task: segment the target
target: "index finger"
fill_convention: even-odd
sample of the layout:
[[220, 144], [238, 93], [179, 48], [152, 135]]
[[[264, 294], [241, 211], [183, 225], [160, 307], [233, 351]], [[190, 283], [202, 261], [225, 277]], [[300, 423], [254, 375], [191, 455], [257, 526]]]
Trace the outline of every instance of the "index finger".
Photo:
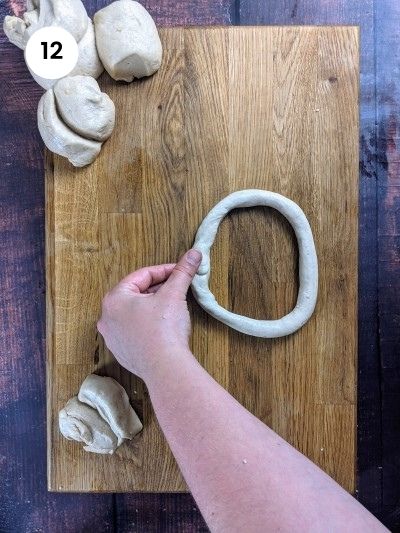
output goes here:
[[157, 285], [167, 280], [176, 264], [164, 264], [162, 265], [158, 265], [146, 267], [140, 269], [127, 275], [127, 276], [120, 281], [116, 288], [127, 288], [137, 294], [143, 293], [153, 285]]

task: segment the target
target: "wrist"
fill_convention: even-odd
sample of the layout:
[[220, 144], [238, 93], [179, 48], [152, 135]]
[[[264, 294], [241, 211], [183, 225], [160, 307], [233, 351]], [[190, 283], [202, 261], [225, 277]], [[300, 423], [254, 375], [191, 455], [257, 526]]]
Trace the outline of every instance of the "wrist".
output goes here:
[[162, 386], [166, 380], [170, 380], [180, 373], [178, 371], [188, 363], [194, 363], [198, 364], [196, 359], [188, 346], [182, 345], [174, 345], [174, 343], [169, 343], [154, 351], [149, 358], [149, 363], [145, 371], [141, 377], [145, 382], [148, 388]]

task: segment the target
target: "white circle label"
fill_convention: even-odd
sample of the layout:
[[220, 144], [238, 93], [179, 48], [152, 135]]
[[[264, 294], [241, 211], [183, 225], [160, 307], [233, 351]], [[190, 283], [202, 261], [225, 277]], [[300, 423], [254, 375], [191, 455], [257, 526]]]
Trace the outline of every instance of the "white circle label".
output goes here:
[[28, 40], [25, 51], [25, 60], [30, 70], [40, 77], [54, 80], [62, 78], [70, 73], [77, 64], [79, 52], [77, 43], [74, 38], [69, 32], [62, 28], [57, 26], [49, 26], [37, 30]]

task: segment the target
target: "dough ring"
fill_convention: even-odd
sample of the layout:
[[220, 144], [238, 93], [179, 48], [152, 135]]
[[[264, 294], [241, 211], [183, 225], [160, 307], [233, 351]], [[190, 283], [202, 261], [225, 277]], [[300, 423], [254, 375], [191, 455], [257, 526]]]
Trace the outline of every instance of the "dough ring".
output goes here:
[[[192, 291], [200, 306], [212, 316], [232, 328], [249, 335], [266, 338], [275, 338], [285, 336], [293, 333], [302, 327], [310, 318], [316, 305], [318, 286], [318, 262], [312, 232], [306, 216], [299, 206], [291, 200], [279, 194], [268, 191], [253, 189], [236, 191], [217, 203], [205, 218], [198, 229], [193, 247], [202, 252], [203, 258], [199, 269], [192, 283]], [[277, 320], [258, 320], [232, 313], [219, 305], [209, 288], [210, 266], [210, 249], [215, 239], [220, 224], [223, 218], [234, 208], [252, 207], [260, 205], [272, 207], [285, 216], [293, 228], [297, 239], [299, 252], [299, 288], [296, 306], [290, 313]]]

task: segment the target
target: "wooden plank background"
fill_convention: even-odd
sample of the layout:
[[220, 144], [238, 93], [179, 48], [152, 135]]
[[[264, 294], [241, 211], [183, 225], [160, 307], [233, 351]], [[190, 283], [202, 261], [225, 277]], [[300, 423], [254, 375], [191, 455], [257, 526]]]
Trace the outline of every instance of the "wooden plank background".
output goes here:
[[[355, 434], [357, 307], [358, 115], [358, 29], [353, 27], [217, 28], [160, 30], [165, 52], [162, 67], [154, 77], [133, 85], [117, 85], [105, 74], [100, 84], [116, 104], [117, 122], [113, 135], [94, 164], [79, 171], [57, 155], [47, 173], [48, 239], [48, 337], [50, 341], [48, 359], [49, 485], [53, 491], [182, 491], [186, 488], [171, 453], [157, 425], [143, 382], [119, 368], [99, 338], [96, 326], [103, 294], [130, 272], [145, 265], [175, 261], [191, 245], [200, 222], [218, 200], [238, 189], [257, 188], [281, 192], [301, 205], [310, 221], [319, 255], [320, 280], [317, 310], [308, 324], [295, 335], [276, 340], [258, 339], [236, 333], [192, 305], [193, 352], [213, 377], [251, 411], [317, 463], [352, 493], [355, 488]], [[234, 212], [222, 223], [213, 251], [211, 284], [219, 302], [235, 312], [259, 318], [280, 318], [294, 307], [297, 294], [297, 247], [290, 226], [272, 210], [258, 208]], [[113, 457], [85, 453], [81, 447], [59, 435], [57, 414], [71, 396], [76, 394], [83, 379], [94, 370], [118, 378], [126, 387], [134, 405], [144, 420], [144, 430], [132, 446], [122, 446]]]
[[[0, 521], [5, 531], [83, 531], [89, 528], [99, 531], [207, 531], [191, 497], [187, 495], [82, 495], [52, 494], [46, 492], [44, 330], [44, 188], [43, 147], [36, 128], [36, 109], [41, 90], [27, 74], [22, 52], [8, 42], [0, 31], [0, 143], [2, 156], [0, 188], [0, 216], [2, 232], [0, 243], [0, 324], [1, 356], [0, 419], [7, 437], [0, 441], [1, 470], [0, 481], [1, 492]], [[395, 296], [398, 291], [400, 266], [397, 257], [397, 226], [400, 219], [399, 210], [391, 207], [399, 202], [397, 183], [400, 176], [398, 138], [400, 115], [399, 77], [398, 73], [400, 46], [399, 3], [395, 0], [268, 0], [221, 0], [217, 2], [210, 0], [176, 2], [147, 0], [143, 2], [161, 25], [194, 24], [359, 24], [361, 29], [360, 235], [359, 294], [358, 467], [358, 499], [393, 529], [400, 527], [400, 445], [400, 368], [396, 338], [398, 327], [394, 320], [400, 313], [400, 302]], [[7, 0], [0, 4], [0, 15], [23, 12], [24, 0]], [[107, 4], [107, 0], [84, 0], [90, 15]], [[383, 237], [378, 241], [378, 222]]]

